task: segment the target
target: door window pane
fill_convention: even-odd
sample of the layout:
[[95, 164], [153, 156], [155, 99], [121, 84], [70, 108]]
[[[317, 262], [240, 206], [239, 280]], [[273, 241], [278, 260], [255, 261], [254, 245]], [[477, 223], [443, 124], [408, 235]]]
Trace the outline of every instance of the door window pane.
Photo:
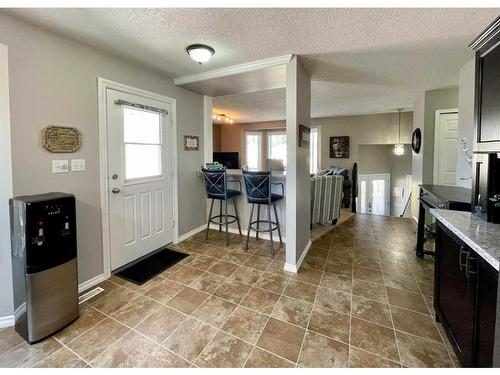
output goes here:
[[159, 113], [142, 110], [128, 107], [123, 107], [124, 141], [126, 143], [136, 143], [159, 144], [161, 143], [161, 138], [160, 115]]
[[262, 148], [261, 144], [262, 134], [246, 134], [246, 164], [249, 169], [260, 169]]
[[359, 188], [360, 194], [360, 212], [363, 213], [367, 213], [367, 199], [366, 182], [367, 181], [363, 180], [361, 181], [360, 182], [360, 190]]
[[269, 148], [269, 159], [276, 160], [281, 160], [285, 169], [287, 164], [287, 151], [286, 138], [286, 134], [279, 133], [281, 134], [269, 134], [268, 138]]
[[385, 215], [385, 180], [372, 180], [372, 213], [379, 215]]
[[318, 157], [319, 151], [318, 132], [318, 128], [312, 128], [310, 132], [310, 173], [314, 173], [318, 171], [319, 169], [319, 155]]
[[139, 144], [125, 144], [125, 176], [126, 180], [156, 176], [161, 176], [161, 145]]

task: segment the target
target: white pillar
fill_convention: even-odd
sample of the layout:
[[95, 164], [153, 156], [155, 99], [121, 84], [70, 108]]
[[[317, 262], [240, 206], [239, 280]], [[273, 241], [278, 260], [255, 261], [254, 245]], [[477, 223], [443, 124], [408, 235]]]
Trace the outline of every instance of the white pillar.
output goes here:
[[203, 100], [204, 98], [204, 138], [203, 136], [204, 142], [204, 164], [213, 162], [213, 137], [212, 114], [212, 97], [204, 95]]
[[286, 256], [285, 271], [297, 272], [311, 244], [310, 227], [310, 204], [309, 147], [299, 147], [298, 143], [299, 135], [299, 123], [310, 128], [311, 88], [311, 80], [309, 75], [302, 65], [298, 56], [294, 56], [287, 65], [286, 108], [287, 159], [286, 196]]

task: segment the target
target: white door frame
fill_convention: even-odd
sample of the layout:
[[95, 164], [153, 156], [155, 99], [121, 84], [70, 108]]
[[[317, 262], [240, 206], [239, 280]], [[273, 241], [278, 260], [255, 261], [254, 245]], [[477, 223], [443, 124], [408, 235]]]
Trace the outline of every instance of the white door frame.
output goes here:
[[439, 123], [440, 116], [443, 114], [452, 113], [457, 113], [458, 115], [458, 108], [453, 108], [451, 109], [440, 109], [435, 111], [434, 132], [434, 139], [433, 172], [433, 183], [436, 184], [438, 180], [438, 158], [436, 157], [438, 154], [439, 144], [437, 128]]
[[99, 135], [99, 160], [100, 192], [102, 227], [103, 265], [103, 271], [105, 278], [111, 277], [111, 256], [109, 210], [109, 199], [108, 195], [109, 187], [108, 179], [107, 132], [106, 99], [106, 91], [109, 89], [160, 101], [162, 101], [171, 105], [170, 122], [170, 139], [172, 140], [171, 151], [172, 168], [173, 218], [174, 222], [173, 233], [173, 243], [177, 243], [179, 234], [178, 229], [178, 176], [177, 153], [177, 131], [176, 100], [165, 96], [150, 92], [98, 77], [98, 113]]

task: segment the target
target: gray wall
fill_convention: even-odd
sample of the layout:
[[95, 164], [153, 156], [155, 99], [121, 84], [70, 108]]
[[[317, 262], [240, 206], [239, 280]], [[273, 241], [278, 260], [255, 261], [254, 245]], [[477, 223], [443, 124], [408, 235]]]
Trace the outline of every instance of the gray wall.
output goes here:
[[309, 147], [298, 147], [298, 127], [300, 123], [310, 127], [311, 82], [310, 77], [302, 65], [298, 56], [294, 56], [287, 66], [286, 109], [287, 158], [288, 160], [286, 186], [287, 203], [286, 214], [286, 237], [287, 241], [286, 252], [286, 264], [295, 267], [310, 239], [310, 198], [309, 157]]
[[0, 285], [2, 286], [0, 296], [0, 317], [8, 316], [12, 314], [13, 306], [13, 301], [11, 297], [12, 284], [11, 269], [11, 260], [9, 214], [8, 200], [12, 195], [11, 154], [11, 143], [10, 130], [8, 72], [7, 47], [0, 44], [0, 169], [1, 173], [0, 178]]
[[[13, 186], [15, 195], [30, 194], [52, 191], [62, 191], [76, 194], [80, 283], [103, 273], [101, 220], [99, 186], [98, 149], [97, 77], [101, 77], [177, 99], [179, 193], [179, 231], [180, 235], [200, 226], [205, 222], [206, 202], [203, 187], [195, 172], [203, 162], [203, 150], [188, 152], [183, 151], [183, 138], [185, 134], [198, 135], [203, 146], [203, 100], [202, 96], [174, 85], [171, 79], [80, 43], [46, 31], [0, 13], [0, 42], [9, 47], [10, 106], [11, 112]], [[78, 127], [82, 133], [82, 149], [73, 154], [50, 154], [40, 147], [40, 130], [48, 125], [63, 125]], [[57, 175], [51, 174], [51, 159], [85, 158], [87, 162], [86, 172]]]
[[[459, 89], [458, 106], [459, 110], [458, 121], [458, 129], [459, 137], [466, 137], [467, 143], [469, 149], [469, 153], [472, 154], [473, 144], [474, 122], [474, 96], [475, 74], [475, 60], [473, 59], [466, 64], [460, 69], [459, 76]], [[457, 165], [456, 184], [463, 187], [472, 188], [472, 167], [466, 161], [466, 157], [462, 149], [462, 144], [459, 143], [457, 149]]]

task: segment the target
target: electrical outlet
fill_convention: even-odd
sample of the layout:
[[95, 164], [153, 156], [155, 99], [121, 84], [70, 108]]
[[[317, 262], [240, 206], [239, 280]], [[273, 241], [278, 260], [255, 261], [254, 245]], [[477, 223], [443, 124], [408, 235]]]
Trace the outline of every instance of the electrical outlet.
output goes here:
[[69, 172], [69, 164], [68, 160], [52, 160], [52, 173], [65, 173]]
[[71, 162], [71, 171], [74, 172], [85, 171], [86, 167], [85, 159], [72, 159]]

